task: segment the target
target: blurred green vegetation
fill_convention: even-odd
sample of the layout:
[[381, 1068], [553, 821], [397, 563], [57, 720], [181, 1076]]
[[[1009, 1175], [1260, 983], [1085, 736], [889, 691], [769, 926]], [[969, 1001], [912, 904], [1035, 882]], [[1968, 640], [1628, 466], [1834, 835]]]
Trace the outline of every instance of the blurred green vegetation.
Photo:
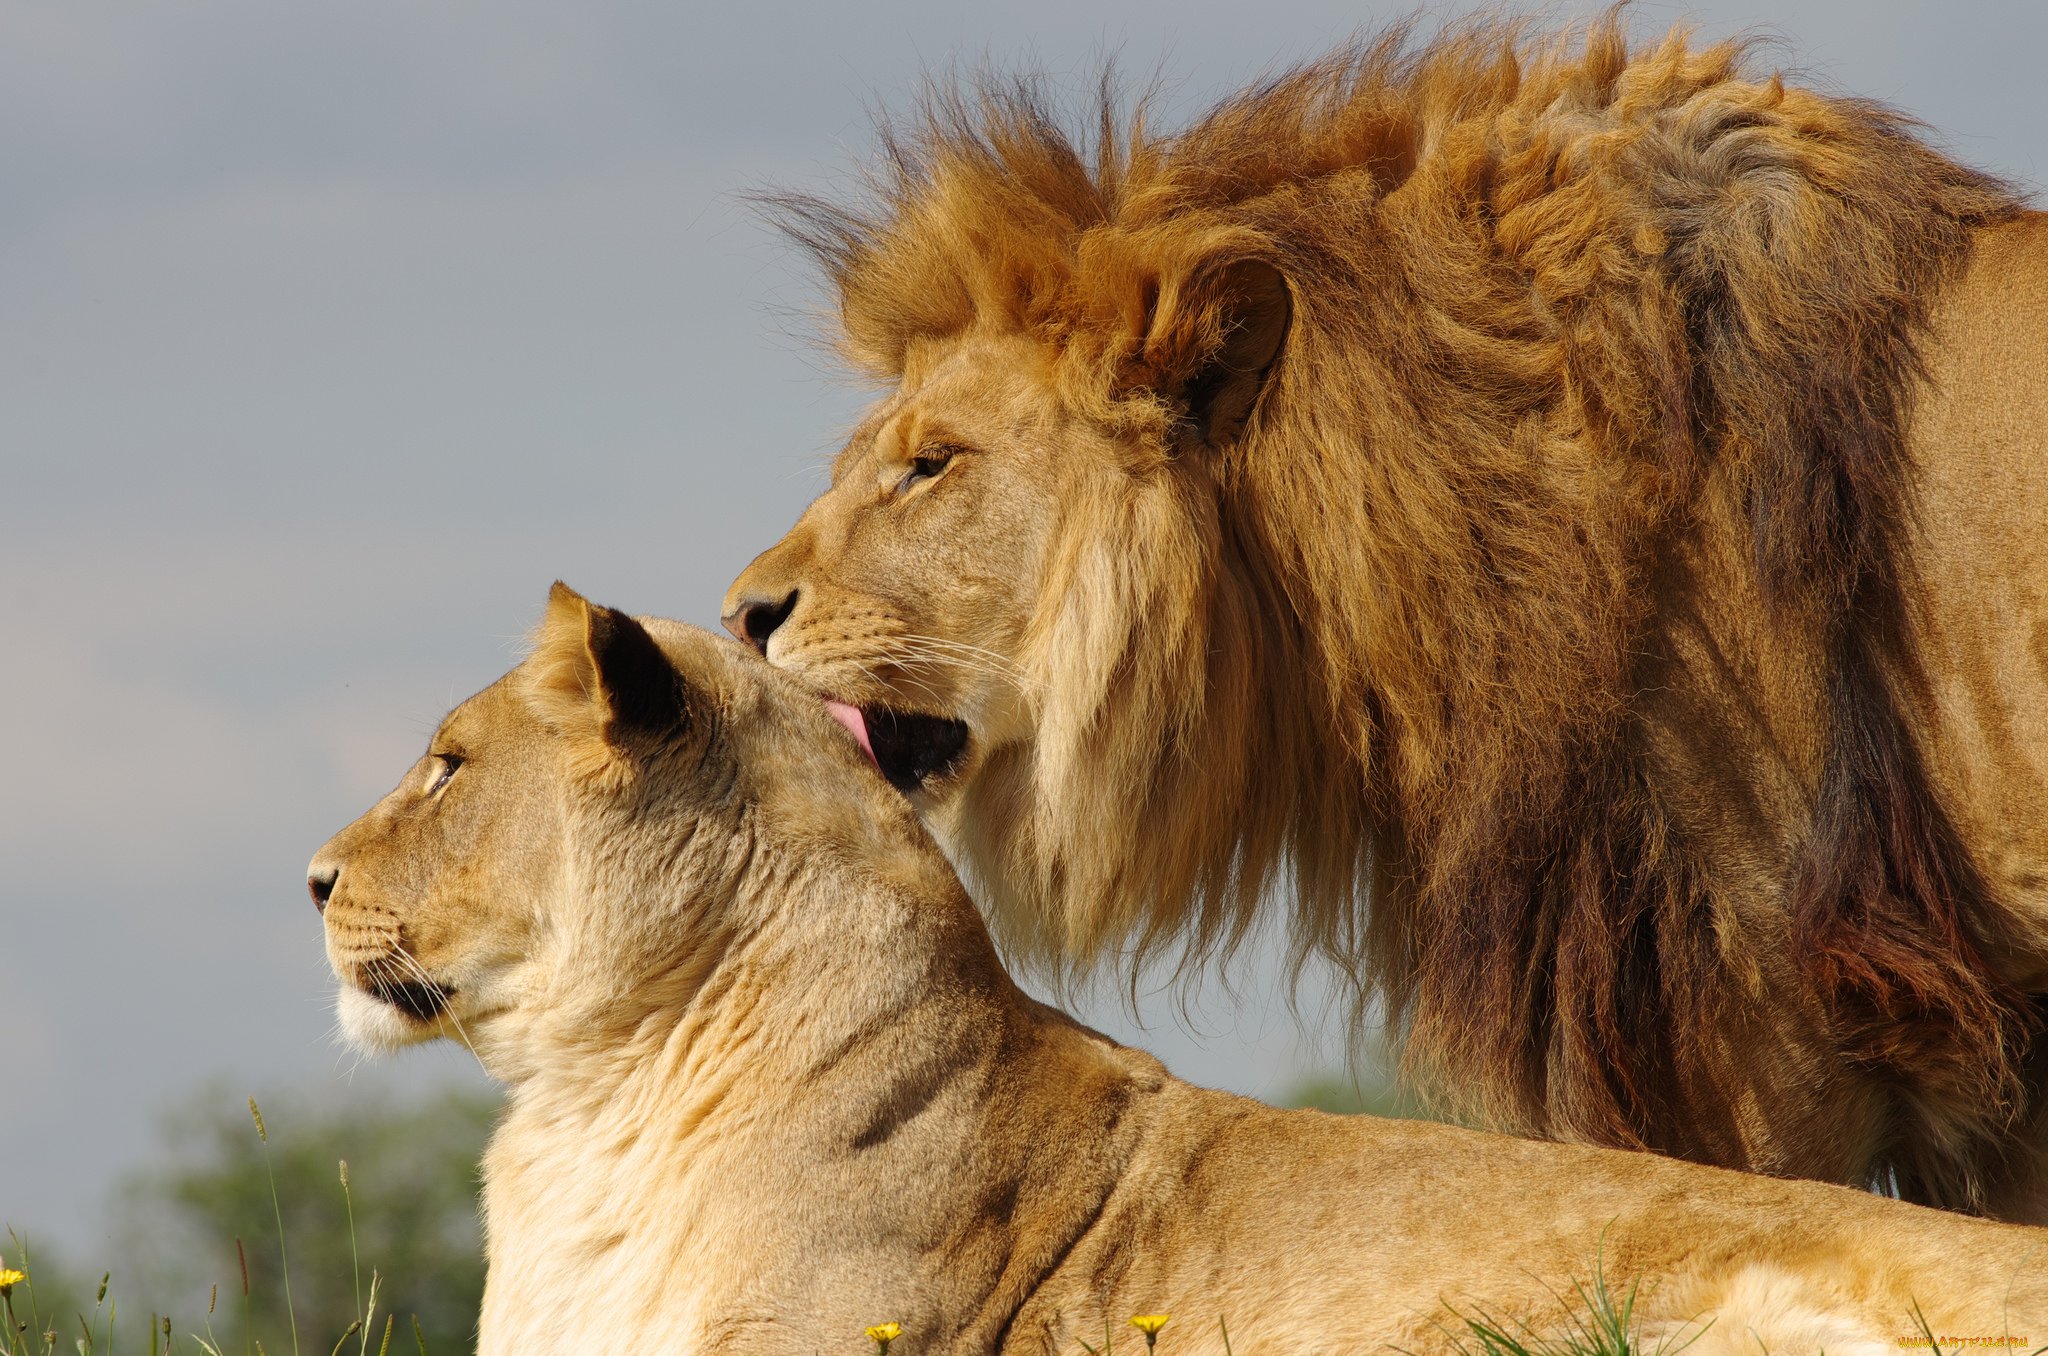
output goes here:
[[[368, 1350], [376, 1352], [387, 1315], [396, 1315], [393, 1351], [418, 1351], [411, 1323], [415, 1314], [428, 1351], [441, 1355], [472, 1351], [484, 1273], [478, 1212], [478, 1163], [498, 1103], [495, 1095], [465, 1090], [402, 1103], [280, 1096], [261, 1105], [269, 1140], [260, 1138], [244, 1095], [214, 1087], [195, 1094], [162, 1118], [158, 1159], [121, 1183], [114, 1205], [113, 1281], [97, 1306], [100, 1275], [86, 1276], [29, 1238], [25, 1264], [15, 1243], [0, 1243], [7, 1265], [30, 1272], [12, 1296], [17, 1319], [28, 1324], [32, 1307], [65, 1353], [86, 1333], [104, 1351], [110, 1306], [118, 1305], [113, 1334], [124, 1348], [147, 1350], [156, 1345], [144, 1334], [153, 1313], [173, 1318], [174, 1350], [197, 1353], [202, 1336], [224, 1353], [262, 1350], [280, 1356], [297, 1348], [327, 1353], [367, 1304], [373, 1271], [380, 1276]], [[19, 1350], [41, 1353], [48, 1345], [38, 1332], [18, 1331]], [[290, 1297], [277, 1241], [281, 1217]], [[348, 1162], [346, 1193], [339, 1172]]]
[[1309, 1076], [1294, 1084], [1279, 1100], [1278, 1104], [1287, 1107], [1310, 1108], [1338, 1114], [1366, 1114], [1394, 1118], [1426, 1118], [1428, 1114], [1419, 1099], [1410, 1091], [1403, 1088], [1392, 1074], [1380, 1068], [1370, 1067], [1355, 1073], [1328, 1073]]
[[[252, 1334], [273, 1352], [289, 1349], [291, 1329], [277, 1239], [281, 1211], [292, 1302], [303, 1341], [326, 1352], [361, 1308], [374, 1269], [381, 1277], [377, 1308], [398, 1315], [399, 1333], [416, 1314], [432, 1351], [470, 1351], [483, 1285], [477, 1166], [497, 1104], [495, 1096], [462, 1090], [402, 1105], [279, 1098], [263, 1107], [270, 1142], [260, 1143], [244, 1097], [216, 1090], [194, 1098], [165, 1117], [163, 1159], [123, 1185], [116, 1207], [117, 1254], [130, 1263], [125, 1288], [179, 1314], [199, 1318], [218, 1286], [213, 1324], [226, 1349]], [[244, 1326], [239, 1238], [248, 1267], [247, 1331]], [[338, 1164], [349, 1164], [348, 1192], [344, 1193]], [[273, 1208], [270, 1171], [275, 1173], [277, 1209]]]

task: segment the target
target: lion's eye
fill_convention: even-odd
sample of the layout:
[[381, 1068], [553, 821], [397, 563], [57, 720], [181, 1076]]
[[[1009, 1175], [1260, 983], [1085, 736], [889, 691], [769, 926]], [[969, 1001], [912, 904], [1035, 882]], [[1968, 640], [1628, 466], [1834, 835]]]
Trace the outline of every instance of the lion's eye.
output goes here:
[[934, 479], [943, 472], [955, 453], [955, 448], [933, 448], [912, 459], [908, 470], [895, 486], [894, 493], [899, 498], [920, 483]]
[[431, 796], [443, 789], [454, 774], [463, 764], [465, 760], [459, 755], [445, 753], [431, 755], [438, 765], [424, 794]]

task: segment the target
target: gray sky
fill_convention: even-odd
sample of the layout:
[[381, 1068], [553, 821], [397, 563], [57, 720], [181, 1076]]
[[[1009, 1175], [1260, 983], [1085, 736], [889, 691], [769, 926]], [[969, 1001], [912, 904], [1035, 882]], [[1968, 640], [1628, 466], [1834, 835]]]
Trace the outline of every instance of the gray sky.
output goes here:
[[[986, 58], [1080, 79], [1110, 50], [1138, 77], [1161, 71], [1177, 113], [1403, 8], [1301, 1], [984, 5], [891, 0], [862, 5], [422, 4], [415, 0], [281, 5], [245, 0], [97, 4], [0, 2], [0, 1147], [0, 1217], [90, 1262], [103, 1247], [101, 1194], [149, 1148], [156, 1107], [215, 1076], [237, 1089], [410, 1087], [477, 1076], [458, 1051], [425, 1052], [350, 1072], [331, 1040], [331, 990], [302, 876], [310, 852], [393, 783], [446, 707], [509, 667], [555, 576], [610, 604], [711, 624], [725, 584], [799, 512], [863, 393], [837, 377], [806, 337], [809, 278], [737, 198], [751, 186], [829, 187], [869, 145], [867, 103], [901, 106], [924, 71]], [[2036, 183], [2048, 148], [2037, 65], [2048, 44], [2048, 5], [1752, 2], [1637, 6], [1638, 30], [1693, 13], [1713, 35], [1766, 22], [1798, 70], [1920, 114], [1961, 158]], [[1191, 1032], [1155, 1001], [1139, 1034], [1108, 999], [1088, 1011], [1198, 1080], [1267, 1093], [1328, 1060], [1277, 1008], [1211, 991]], [[1272, 988], [1255, 963], [1239, 989]]]

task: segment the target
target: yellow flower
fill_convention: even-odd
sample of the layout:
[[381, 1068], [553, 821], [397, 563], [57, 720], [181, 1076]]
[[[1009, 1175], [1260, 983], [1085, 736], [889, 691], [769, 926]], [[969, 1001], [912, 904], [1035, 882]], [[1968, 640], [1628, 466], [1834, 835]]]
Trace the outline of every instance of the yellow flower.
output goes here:
[[1146, 1336], [1148, 1352], [1154, 1347], [1157, 1335], [1169, 1321], [1171, 1315], [1163, 1314], [1133, 1316], [1129, 1321], [1130, 1325], [1137, 1328]]
[[901, 1335], [902, 1329], [900, 1323], [891, 1321], [865, 1328], [865, 1335], [876, 1343], [878, 1356], [886, 1356], [890, 1343]]
[[23, 1282], [27, 1279], [26, 1273], [17, 1269], [0, 1269], [0, 1297], [8, 1294], [14, 1286]]

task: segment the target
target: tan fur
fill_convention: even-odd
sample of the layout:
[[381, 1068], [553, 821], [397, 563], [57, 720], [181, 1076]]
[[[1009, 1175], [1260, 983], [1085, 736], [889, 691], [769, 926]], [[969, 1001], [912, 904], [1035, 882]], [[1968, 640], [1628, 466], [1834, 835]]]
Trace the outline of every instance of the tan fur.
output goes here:
[[[736, 582], [727, 604], [787, 607], [764, 653], [836, 699], [966, 720], [967, 755], [917, 800], [1009, 945], [1060, 964], [1181, 946], [1192, 959], [1229, 952], [1275, 895], [1289, 902], [1295, 954], [1332, 957], [1407, 1035], [1411, 1067], [1459, 1113], [1504, 1127], [1839, 1182], [1895, 1181], [1914, 1200], [2047, 1219], [2040, 995], [2048, 984], [2047, 554], [2048, 230], [2003, 187], [1932, 152], [1891, 112], [1751, 75], [1739, 44], [1692, 50], [1681, 33], [1633, 55], [1611, 21], [1574, 45], [1480, 24], [1415, 49], [1400, 32], [1235, 97], [1180, 134], [1121, 128], [1108, 101], [1093, 140], [1069, 138], [1029, 87], [947, 92], [890, 141], [868, 205], [782, 204], [837, 286], [847, 355], [890, 387], [836, 462], [833, 487]], [[905, 483], [916, 457], [938, 454], [941, 474]]]
[[[1568, 1325], [1561, 1297], [1600, 1266], [1618, 1297], [1632, 1292], [1647, 1351], [1668, 1335], [1698, 1353], [1878, 1352], [1913, 1334], [1916, 1303], [1937, 1333], [2038, 1345], [2048, 1324], [2048, 1231], [1986, 1223], [1819, 1184], [1783, 1182], [1633, 1153], [1505, 1138], [1433, 1124], [1286, 1112], [1196, 1087], [1020, 993], [998, 964], [985, 927], [934, 844], [802, 687], [732, 645], [670, 622], [635, 622], [557, 589], [534, 656], [446, 719], [431, 750], [465, 759], [450, 778], [422, 767], [314, 859], [350, 1030], [375, 1045], [464, 1038], [509, 1091], [484, 1167], [489, 1267], [479, 1349], [486, 1356], [543, 1351], [791, 1353], [853, 1349], [867, 1323], [901, 1322], [900, 1353], [1069, 1353], [1134, 1312], [1171, 1312], [1174, 1352], [1221, 1352], [1220, 1318], [1239, 1354], [1452, 1349], [1461, 1311], [1555, 1335]], [[438, 1016], [410, 1017], [361, 988], [361, 964], [377, 958], [453, 990]]]

